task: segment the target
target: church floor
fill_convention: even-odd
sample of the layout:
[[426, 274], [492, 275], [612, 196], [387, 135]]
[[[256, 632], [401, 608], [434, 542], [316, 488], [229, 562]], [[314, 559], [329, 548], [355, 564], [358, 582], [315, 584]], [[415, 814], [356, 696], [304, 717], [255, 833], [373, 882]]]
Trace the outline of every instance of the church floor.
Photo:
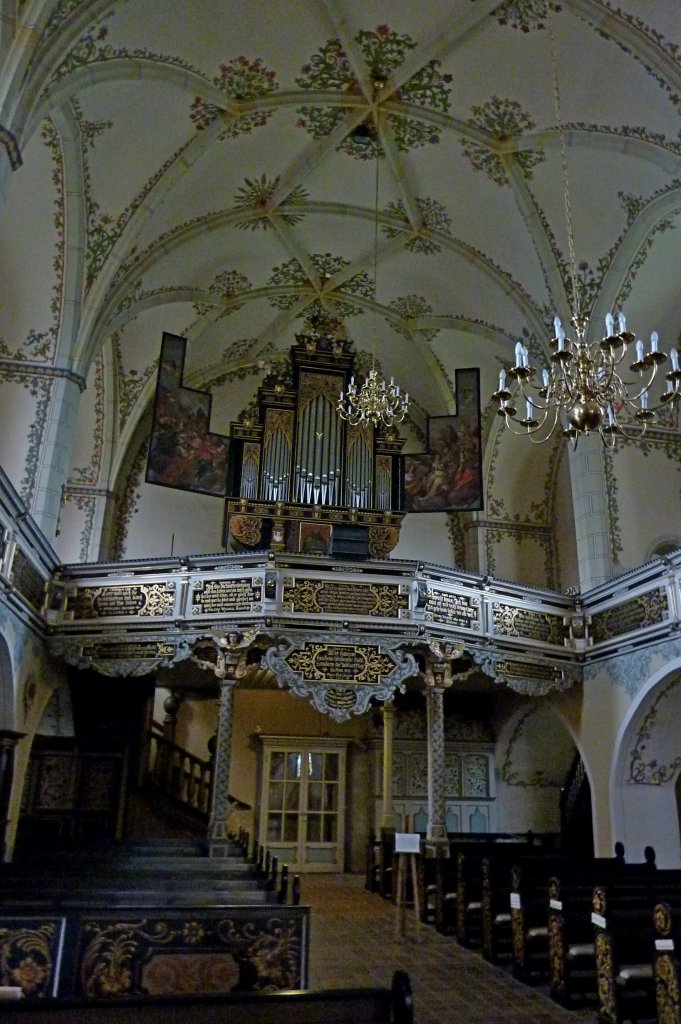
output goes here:
[[488, 964], [478, 952], [462, 948], [454, 938], [439, 935], [431, 925], [421, 927], [421, 942], [415, 942], [413, 910], [407, 909], [405, 935], [395, 940], [394, 929], [396, 910], [390, 902], [364, 889], [364, 878], [356, 875], [302, 875], [301, 902], [311, 906], [310, 969], [310, 986], [316, 988], [389, 985], [394, 970], [405, 969], [411, 977], [416, 1024], [594, 1024], [596, 1016], [594, 1009], [564, 1010], [552, 1001], [542, 989], [529, 987], [515, 980], [506, 968]]

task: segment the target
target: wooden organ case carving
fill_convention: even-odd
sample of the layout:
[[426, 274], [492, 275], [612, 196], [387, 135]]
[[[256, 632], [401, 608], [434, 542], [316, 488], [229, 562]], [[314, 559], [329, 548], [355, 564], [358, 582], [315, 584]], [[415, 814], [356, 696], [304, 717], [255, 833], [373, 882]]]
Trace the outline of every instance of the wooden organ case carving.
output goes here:
[[231, 496], [226, 502], [225, 545], [231, 551], [270, 549], [306, 553], [337, 554], [359, 557], [385, 557], [396, 546], [403, 514], [401, 503], [401, 451], [404, 443], [393, 427], [351, 426], [337, 412], [338, 397], [355, 371], [355, 357], [338, 321], [328, 317], [309, 320], [291, 350], [292, 386], [270, 375], [258, 391], [257, 413], [231, 424]]

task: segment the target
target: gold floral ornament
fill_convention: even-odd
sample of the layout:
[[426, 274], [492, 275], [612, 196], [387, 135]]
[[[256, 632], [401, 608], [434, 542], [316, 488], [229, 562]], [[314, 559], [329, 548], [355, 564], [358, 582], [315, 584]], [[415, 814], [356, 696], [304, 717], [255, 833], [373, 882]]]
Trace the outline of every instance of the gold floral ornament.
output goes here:
[[47, 923], [35, 928], [0, 928], [0, 984], [19, 986], [26, 997], [49, 996], [53, 974], [54, 950], [56, 943], [58, 927], [55, 923]]

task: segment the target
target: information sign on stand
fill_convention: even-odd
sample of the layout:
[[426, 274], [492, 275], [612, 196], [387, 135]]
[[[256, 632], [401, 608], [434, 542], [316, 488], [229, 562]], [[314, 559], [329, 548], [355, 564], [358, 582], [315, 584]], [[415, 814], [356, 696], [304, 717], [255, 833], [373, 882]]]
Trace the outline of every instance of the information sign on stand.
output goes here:
[[407, 897], [407, 857], [409, 861], [412, 881], [416, 936], [416, 940], [420, 942], [420, 899], [417, 864], [417, 856], [420, 852], [421, 836], [417, 833], [404, 833], [396, 832], [395, 837], [395, 853], [397, 873], [396, 898], [397, 913], [395, 923], [395, 939], [399, 938], [405, 932], [405, 908]]

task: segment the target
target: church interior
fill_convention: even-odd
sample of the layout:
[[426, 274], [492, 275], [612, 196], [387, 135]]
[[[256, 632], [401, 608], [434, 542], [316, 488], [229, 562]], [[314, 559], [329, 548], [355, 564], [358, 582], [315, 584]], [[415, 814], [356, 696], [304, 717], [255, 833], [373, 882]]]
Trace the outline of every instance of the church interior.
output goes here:
[[[566, 862], [621, 862], [655, 866], [672, 910], [681, 864], [681, 499], [679, 235], [681, 223], [681, 25], [675, 3], [658, 0], [396, 0], [195, 0], [2, 0], [0, 24], [0, 863], [0, 988], [18, 983], [7, 966], [9, 893], [33, 858], [185, 846], [216, 868], [241, 855], [278, 889], [283, 864], [303, 895], [287, 907], [300, 949], [311, 939], [300, 907], [314, 894], [310, 962], [268, 984], [279, 989], [321, 984], [323, 886], [339, 886], [350, 906], [370, 899], [391, 916], [407, 896], [427, 929], [446, 920], [446, 906], [427, 902], [468, 849], [537, 848]], [[416, 1021], [496, 1021], [427, 1008], [416, 991]], [[358, 963], [357, 985], [383, 980], [400, 967], [385, 955], [370, 978]], [[228, 988], [247, 987], [254, 960], [231, 962]], [[597, 1011], [604, 1024], [628, 1019], [614, 996]], [[582, 1021], [548, 1002], [532, 1019]], [[418, 864], [395, 836], [418, 836]], [[446, 940], [462, 939], [459, 919]]]

